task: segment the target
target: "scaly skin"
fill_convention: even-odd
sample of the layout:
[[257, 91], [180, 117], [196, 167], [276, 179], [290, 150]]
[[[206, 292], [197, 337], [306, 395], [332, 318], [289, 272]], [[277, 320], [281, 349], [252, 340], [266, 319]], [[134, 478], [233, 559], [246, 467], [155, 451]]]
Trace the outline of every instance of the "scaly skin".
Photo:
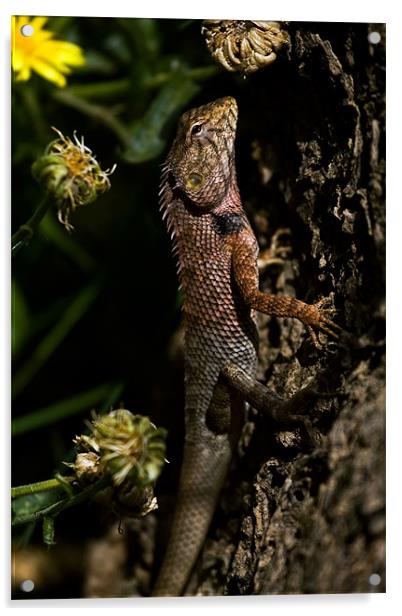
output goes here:
[[[154, 596], [178, 596], [182, 594], [206, 536], [242, 425], [244, 390], [241, 395], [236, 389], [239, 380], [255, 383], [257, 352], [256, 310], [282, 317], [296, 317], [306, 325], [315, 343], [319, 346], [316, 331], [322, 330], [336, 337], [336, 325], [328, 318], [332, 313], [323, 300], [311, 306], [290, 297], [268, 296], [258, 290], [257, 242], [243, 209], [237, 185], [234, 155], [234, 144], [237, 120], [237, 105], [233, 98], [228, 97], [186, 112], [180, 120], [177, 135], [164, 166], [161, 188], [161, 208], [173, 241], [173, 252], [178, 256], [178, 271], [183, 294], [183, 307], [185, 327], [185, 445], [178, 497], [171, 534], [163, 564], [153, 591]], [[236, 370], [240, 372], [238, 381], [229, 377]]]

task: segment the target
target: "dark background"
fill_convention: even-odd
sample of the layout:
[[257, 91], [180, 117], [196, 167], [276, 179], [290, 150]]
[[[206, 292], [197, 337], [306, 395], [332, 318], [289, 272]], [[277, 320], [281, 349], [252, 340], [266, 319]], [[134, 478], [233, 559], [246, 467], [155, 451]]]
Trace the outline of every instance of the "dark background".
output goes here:
[[[342, 325], [362, 342], [366, 355], [348, 351], [348, 365], [333, 364], [338, 374], [349, 374], [372, 352], [375, 369], [382, 361], [384, 330], [382, 303], [384, 259], [383, 225], [385, 44], [383, 27], [364, 24], [290, 24], [291, 46], [270, 67], [246, 78], [225, 71], [212, 60], [200, 35], [200, 21], [78, 18], [51, 18], [47, 28], [83, 47], [87, 60], [86, 66], [73, 72], [64, 91], [34, 75], [29, 82], [13, 84], [12, 125], [12, 231], [27, 220], [41, 199], [41, 191], [31, 176], [30, 166], [54, 137], [53, 125], [71, 138], [75, 129], [106, 169], [117, 163], [110, 192], [71, 216], [75, 231], [69, 236], [50, 211], [31, 243], [13, 259], [13, 418], [19, 420], [12, 444], [12, 486], [43, 480], [62, 470], [61, 461], [71, 459], [73, 435], [81, 433], [93, 407], [99, 411], [120, 406], [148, 416], [159, 426], [169, 428], [168, 457], [171, 462], [158, 487], [161, 507], [173, 490], [182, 439], [182, 374], [180, 332], [180, 301], [170, 244], [158, 210], [159, 173], [181, 111], [222, 96], [233, 95], [240, 106], [236, 157], [240, 192], [262, 248], [268, 245], [274, 229], [289, 227], [292, 240], [292, 272], [286, 274], [286, 283], [278, 282], [278, 270], [266, 276], [264, 283], [266, 290], [293, 291], [297, 297], [311, 302], [335, 289]], [[111, 519], [94, 504], [71, 509], [57, 518], [54, 558], [76, 562], [62, 582], [44, 583], [28, 596], [60, 597], [82, 596], [83, 544], [104, 534]], [[273, 319], [268, 330], [266, 320], [261, 323], [263, 341], [261, 379], [275, 374], [275, 361], [288, 361], [304, 337], [303, 330], [284, 329]], [[40, 528], [16, 532], [16, 550], [42, 545]], [[297, 357], [305, 368], [318, 360], [306, 341]], [[384, 38], [377, 49], [366, 41], [370, 29], [380, 30]], [[340, 409], [331, 409], [321, 428], [327, 435]], [[110, 127], [109, 114], [118, 119], [126, 138]], [[337, 202], [337, 190], [341, 190], [339, 217], [330, 216]], [[45, 408], [33, 429], [28, 416]], [[236, 592], [252, 592], [251, 586], [231, 583]], [[52, 349], [45, 361], [38, 352], [43, 344]], [[365, 211], [359, 188], [365, 190], [370, 202]], [[65, 317], [70, 305], [75, 305], [73, 323]], [[378, 122], [379, 137], [373, 137], [373, 118]], [[264, 167], [273, 175], [268, 182], [262, 180]], [[285, 336], [291, 337], [285, 351], [279, 352]], [[319, 586], [310, 590], [300, 585], [299, 592], [320, 592]], [[87, 391], [85, 404], [73, 398]], [[264, 339], [275, 351], [264, 353]], [[125, 567], [130, 568], [135, 557], [130, 554]], [[327, 266], [318, 265], [320, 257], [325, 255]], [[346, 585], [341, 592], [357, 590]]]

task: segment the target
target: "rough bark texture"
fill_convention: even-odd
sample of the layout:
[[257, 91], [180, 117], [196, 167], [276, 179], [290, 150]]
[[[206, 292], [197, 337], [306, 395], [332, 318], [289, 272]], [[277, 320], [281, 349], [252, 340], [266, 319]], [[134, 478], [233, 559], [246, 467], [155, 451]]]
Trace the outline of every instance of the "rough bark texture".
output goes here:
[[[288, 25], [292, 47], [268, 68], [248, 77], [245, 85], [232, 92], [239, 104], [237, 163], [240, 191], [262, 250], [269, 246], [274, 232], [283, 227], [291, 231], [283, 240], [292, 251], [285, 263], [266, 269], [260, 280], [265, 291], [290, 295], [311, 303], [332, 293], [339, 312], [337, 321], [347, 330], [342, 341], [317, 352], [299, 321], [259, 317], [260, 349], [259, 379], [285, 399], [313, 380], [324, 394], [310, 409], [317, 445], [307, 449], [299, 432], [281, 432], [251, 410], [204, 547], [186, 591], [190, 595], [380, 592], [385, 590], [385, 399], [385, 321], [384, 282], [385, 252], [384, 155], [385, 29], [382, 25], [293, 23]], [[182, 426], [175, 422], [173, 447], [169, 446], [171, 464], [159, 487], [158, 531], [155, 536], [155, 513], [141, 520], [141, 532], [129, 535], [132, 554], [111, 594], [149, 594], [152, 584], [150, 565], [154, 553], [153, 576], [157, 570], [168, 535], [169, 516], [176, 499], [173, 479], [180, 467], [179, 443], [183, 440]], [[171, 412], [182, 403], [174, 385], [182, 382], [182, 329], [172, 337], [171, 361], [157, 391]], [[381, 33], [381, 42], [374, 46], [367, 41], [370, 30]], [[380, 577], [380, 584], [373, 584], [372, 573]], [[90, 593], [88, 576], [85, 590]]]
[[[188, 594], [250, 594], [362, 592], [385, 590], [384, 371], [385, 330], [384, 325], [384, 131], [385, 29], [382, 25], [348, 24], [292, 24], [288, 25], [292, 43], [289, 55], [250, 79], [247, 104], [240, 103], [240, 128], [238, 154], [240, 189], [262, 247], [267, 246], [276, 228], [289, 227], [292, 256], [283, 267], [271, 268], [264, 276], [263, 289], [292, 295], [310, 302], [333, 291], [341, 323], [348, 332], [341, 343], [320, 354], [312, 347], [298, 321], [279, 322], [265, 317], [260, 318], [260, 379], [281, 396], [288, 397], [312, 379], [318, 379], [320, 388], [334, 394], [320, 399], [311, 409], [318, 446], [306, 451], [298, 433], [277, 432], [252, 411], [204, 549], [188, 587]], [[381, 41], [376, 47], [368, 42], [369, 31], [380, 31]], [[369, 581], [371, 574], [382, 576], [378, 586]]]

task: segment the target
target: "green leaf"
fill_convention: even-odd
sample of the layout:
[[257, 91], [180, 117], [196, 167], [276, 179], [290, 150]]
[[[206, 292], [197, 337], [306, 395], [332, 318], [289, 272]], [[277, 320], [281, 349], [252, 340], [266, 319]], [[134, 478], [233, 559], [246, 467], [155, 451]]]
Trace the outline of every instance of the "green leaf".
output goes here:
[[63, 488], [45, 491], [19, 497], [12, 501], [12, 518], [23, 517], [34, 514], [44, 509], [53, 504], [66, 498], [65, 492]]
[[123, 157], [127, 162], [134, 163], [141, 163], [157, 157], [162, 151], [167, 143], [161, 132], [169, 120], [178, 115], [179, 111], [185, 107], [188, 103], [200, 89], [198, 85], [184, 74], [176, 74], [173, 78], [161, 89], [148, 110], [141, 120], [135, 122], [130, 131], [130, 147], [123, 153]]

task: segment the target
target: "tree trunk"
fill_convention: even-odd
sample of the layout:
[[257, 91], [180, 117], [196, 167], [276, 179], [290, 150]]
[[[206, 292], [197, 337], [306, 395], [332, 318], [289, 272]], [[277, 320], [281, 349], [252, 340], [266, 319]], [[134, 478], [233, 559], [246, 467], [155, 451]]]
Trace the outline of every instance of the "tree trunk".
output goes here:
[[[187, 590], [189, 594], [349, 593], [385, 590], [384, 361], [385, 336], [384, 279], [384, 151], [385, 29], [383, 25], [294, 23], [287, 26], [292, 43], [287, 57], [279, 58], [273, 65], [249, 77], [239, 96], [238, 166], [240, 190], [262, 248], [267, 247], [275, 230], [286, 227], [291, 234], [282, 238], [293, 251], [290, 259], [267, 270], [261, 277], [261, 288], [270, 292], [291, 294], [310, 303], [333, 292], [338, 314], [337, 321], [347, 331], [339, 344], [327, 344], [323, 351], [316, 351], [299, 322], [260, 317], [260, 379], [270, 388], [287, 399], [311, 380], [318, 380], [319, 388], [327, 393], [309, 408], [316, 436], [316, 448], [306, 447], [300, 432], [282, 432], [250, 410], [241, 443], [204, 548]], [[369, 43], [368, 33], [379, 32], [382, 40], [376, 45]]]

